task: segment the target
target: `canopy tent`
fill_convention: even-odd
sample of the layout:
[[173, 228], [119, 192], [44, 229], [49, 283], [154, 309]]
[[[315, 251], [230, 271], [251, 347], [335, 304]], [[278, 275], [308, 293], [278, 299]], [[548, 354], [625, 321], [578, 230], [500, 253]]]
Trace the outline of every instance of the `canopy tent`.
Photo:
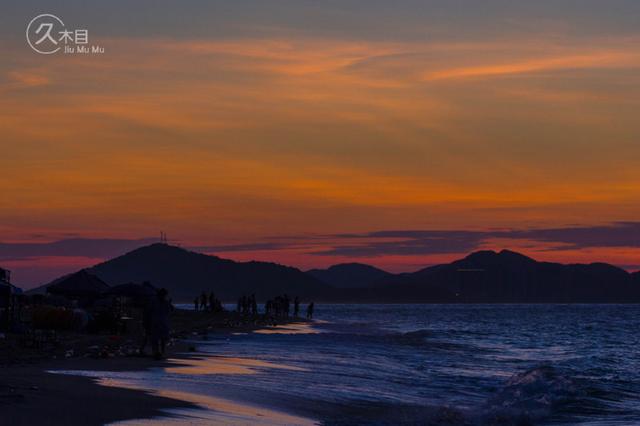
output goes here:
[[18, 295], [23, 293], [22, 289], [11, 284], [10, 279], [10, 275], [11, 277], [10, 271], [2, 268], [0, 268], [0, 293], [7, 296], [14, 295]]
[[22, 290], [10, 283], [10, 271], [0, 268], [0, 329], [6, 329], [10, 328], [11, 324], [14, 320], [15, 310], [16, 296], [22, 294]]
[[63, 296], [69, 298], [94, 298], [99, 296], [109, 290], [110, 286], [96, 276], [90, 273], [86, 270], [82, 270], [78, 272], [64, 277], [56, 281], [47, 287], [47, 292], [51, 294]]
[[14, 285], [7, 282], [3, 281], [0, 280], [0, 287], [3, 291], [7, 291], [11, 294], [15, 295], [19, 295], [23, 293], [22, 289]]
[[8, 270], [1, 268], [0, 269], [0, 282], [4, 282], [8, 283], [11, 281], [10, 276], [11, 278], [11, 272]]

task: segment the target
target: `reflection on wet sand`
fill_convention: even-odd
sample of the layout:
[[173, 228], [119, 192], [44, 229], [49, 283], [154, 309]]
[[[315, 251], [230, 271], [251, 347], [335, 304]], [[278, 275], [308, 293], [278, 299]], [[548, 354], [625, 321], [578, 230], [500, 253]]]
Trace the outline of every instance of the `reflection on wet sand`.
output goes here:
[[[166, 410], [167, 417], [131, 420], [114, 423], [120, 425], [173, 425], [178, 424], [205, 425], [217, 424], [228, 425], [317, 425], [314, 420], [297, 416], [247, 403], [242, 403], [214, 396], [158, 388], [154, 385], [142, 386], [128, 380], [113, 377], [119, 373], [108, 373], [93, 371], [53, 371], [53, 373], [94, 377], [100, 385], [145, 391], [152, 394], [194, 403], [203, 409], [178, 409]], [[171, 366], [159, 370], [169, 374], [192, 375], [246, 375], [255, 374], [264, 369], [276, 369], [298, 371], [307, 371], [299, 367], [247, 358], [216, 356], [209, 356], [205, 358], [173, 359], [168, 360]]]
[[[112, 423], [116, 425], [174, 425], [178, 424], [203, 425], [219, 424], [224, 425], [291, 425], [305, 426], [319, 424], [314, 420], [296, 416], [262, 407], [258, 407], [250, 404], [244, 404], [217, 397], [207, 396], [184, 392], [165, 390], [155, 390], [150, 392], [160, 396], [192, 402], [204, 408], [204, 410], [181, 409], [173, 410], [168, 410], [167, 417], [148, 419], [141, 419]], [[128, 383], [111, 379], [100, 379], [99, 384], [106, 386], [114, 386], [124, 388], [141, 389]]]
[[262, 328], [254, 331], [253, 333], [258, 334], [317, 334], [321, 332], [314, 328], [312, 323], [304, 322], [305, 323], [300, 323], [292, 323], [285, 325], [281, 325], [273, 327], [266, 328]]
[[185, 359], [170, 359], [169, 361], [173, 366], [164, 369], [168, 373], [195, 375], [232, 374], [254, 374], [260, 369], [266, 368], [281, 369], [296, 371], [305, 371], [305, 369], [287, 365], [268, 362], [255, 359], [231, 357], [213, 356], [209, 356], [205, 358]]

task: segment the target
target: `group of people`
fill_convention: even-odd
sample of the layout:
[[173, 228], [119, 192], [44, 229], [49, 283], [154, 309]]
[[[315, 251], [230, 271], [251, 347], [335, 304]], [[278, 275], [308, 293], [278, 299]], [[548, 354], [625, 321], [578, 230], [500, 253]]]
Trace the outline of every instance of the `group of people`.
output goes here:
[[[276, 298], [267, 300], [265, 304], [265, 314], [269, 316], [282, 317], [288, 318], [290, 314], [291, 305], [293, 305], [293, 317], [299, 317], [300, 313], [300, 299], [296, 296], [292, 303], [287, 294], [284, 295], [275, 297]], [[307, 318], [312, 320], [314, 308], [314, 304], [312, 301], [307, 307]]]
[[[173, 306], [165, 288], [157, 290], [156, 295], [149, 300], [145, 307], [143, 317], [143, 325], [145, 333], [144, 340], [140, 349], [140, 353], [144, 353], [145, 346], [150, 341], [154, 355], [158, 360], [164, 356], [166, 344], [169, 337], [169, 316]], [[292, 302], [287, 294], [268, 300], [265, 304], [265, 312], [266, 316], [283, 317], [289, 317], [291, 308], [293, 304], [293, 316], [298, 317], [300, 313], [300, 299], [296, 296]], [[223, 310], [221, 302], [212, 291], [208, 296], [204, 291], [200, 296], [195, 298], [194, 305], [196, 311], [207, 311], [218, 312]], [[237, 308], [238, 312], [244, 315], [258, 315], [258, 306], [255, 294], [249, 296], [243, 295], [238, 299]], [[306, 319], [312, 319], [314, 311], [314, 302], [307, 304]]]
[[[300, 317], [300, 299], [296, 296], [292, 301], [286, 293], [275, 297], [266, 301], [265, 305], [265, 315], [280, 318], [288, 318], [291, 314], [291, 309], [294, 317]], [[220, 312], [224, 310], [222, 303], [216, 296], [213, 291], [208, 294], [204, 292], [194, 299], [194, 308], [196, 311], [209, 312]], [[237, 299], [237, 312], [244, 316], [257, 316], [259, 313], [258, 305], [255, 294], [248, 295], [243, 295]], [[312, 302], [307, 305], [306, 314], [306, 319], [312, 319], [314, 310], [314, 303]]]
[[238, 312], [245, 316], [250, 315], [254, 316], [258, 314], [258, 307], [256, 299], [255, 294], [249, 296], [243, 295], [238, 299], [237, 304], [237, 312]]
[[[288, 317], [290, 313], [291, 302], [287, 294], [281, 296], [277, 296], [273, 299], [267, 300], [265, 304], [265, 314], [270, 316], [281, 317]], [[293, 302], [294, 308], [294, 316], [297, 317], [299, 313], [299, 300], [296, 296]]]
[[202, 294], [194, 299], [194, 305], [195, 311], [200, 311], [219, 312], [223, 311], [222, 303], [215, 295], [213, 291], [208, 294], [203, 291]]

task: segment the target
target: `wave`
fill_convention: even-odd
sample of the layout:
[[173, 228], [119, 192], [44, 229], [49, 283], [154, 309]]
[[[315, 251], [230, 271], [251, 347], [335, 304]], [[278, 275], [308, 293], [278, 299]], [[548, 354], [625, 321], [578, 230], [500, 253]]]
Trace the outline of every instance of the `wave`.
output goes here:
[[521, 373], [517, 373], [506, 382], [505, 386], [489, 399], [481, 414], [483, 424], [532, 424], [553, 414], [556, 409], [574, 400], [579, 394], [579, 387], [573, 379], [562, 374], [555, 368], [551, 366], [540, 366]]

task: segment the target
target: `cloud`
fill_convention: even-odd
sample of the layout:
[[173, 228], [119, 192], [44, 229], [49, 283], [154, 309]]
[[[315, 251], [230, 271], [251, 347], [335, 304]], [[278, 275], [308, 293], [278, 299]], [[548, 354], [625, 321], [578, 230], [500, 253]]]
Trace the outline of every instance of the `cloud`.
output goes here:
[[277, 250], [290, 248], [292, 244], [284, 242], [280, 243], [272, 242], [259, 242], [257, 243], [238, 244], [220, 245], [194, 246], [187, 247], [191, 250], [201, 252], [206, 252], [210, 253], [215, 252], [235, 252], [250, 251], [273, 250]]
[[4, 92], [14, 90], [33, 88], [51, 85], [51, 80], [47, 74], [42, 70], [24, 69], [13, 70], [6, 73], [6, 81], [4, 84], [0, 84], [0, 92]]
[[330, 249], [314, 252], [314, 255], [360, 257], [365, 257], [389, 255], [425, 255], [459, 253], [465, 253], [478, 249], [496, 239], [500, 239], [502, 244], [506, 243], [510, 240], [529, 241], [534, 248], [554, 251], [599, 248], [640, 248], [640, 222], [617, 222], [608, 225], [596, 226], [585, 226], [533, 229], [492, 230], [484, 231], [449, 230], [390, 230], [359, 234], [344, 234], [336, 236], [348, 242], [344, 244], [339, 244]]
[[612, 224], [597, 226], [575, 226], [551, 228], [529, 229], [461, 230], [385, 230], [366, 233], [350, 233], [304, 237], [295, 236], [287, 237], [278, 237], [278, 241], [268, 241], [253, 243], [189, 247], [193, 250], [211, 252], [245, 252], [262, 251], [303, 250], [313, 256], [365, 257], [464, 254], [494, 244], [523, 247], [540, 251], [560, 251], [583, 250], [597, 248], [640, 248], [640, 222], [617, 222]]
[[473, 78], [487, 78], [532, 73], [536, 72], [584, 69], [622, 68], [640, 65], [640, 57], [632, 52], [608, 52], [593, 52], [579, 55], [571, 54], [564, 56], [525, 60], [517, 62], [512, 62], [455, 68], [432, 72], [426, 75], [426, 80], [439, 80]]
[[49, 242], [37, 243], [0, 243], [0, 260], [5, 261], [14, 261], [34, 258], [51, 257], [80, 257], [106, 259], [121, 255], [137, 248], [157, 241], [157, 238], [130, 239], [96, 239], [76, 238]]
[[541, 229], [521, 231], [511, 231], [508, 235], [512, 238], [517, 238], [530, 239], [543, 242], [562, 243], [567, 246], [554, 249], [582, 249], [596, 247], [640, 247], [640, 222], [618, 222], [610, 225], [587, 227], [574, 227]]

